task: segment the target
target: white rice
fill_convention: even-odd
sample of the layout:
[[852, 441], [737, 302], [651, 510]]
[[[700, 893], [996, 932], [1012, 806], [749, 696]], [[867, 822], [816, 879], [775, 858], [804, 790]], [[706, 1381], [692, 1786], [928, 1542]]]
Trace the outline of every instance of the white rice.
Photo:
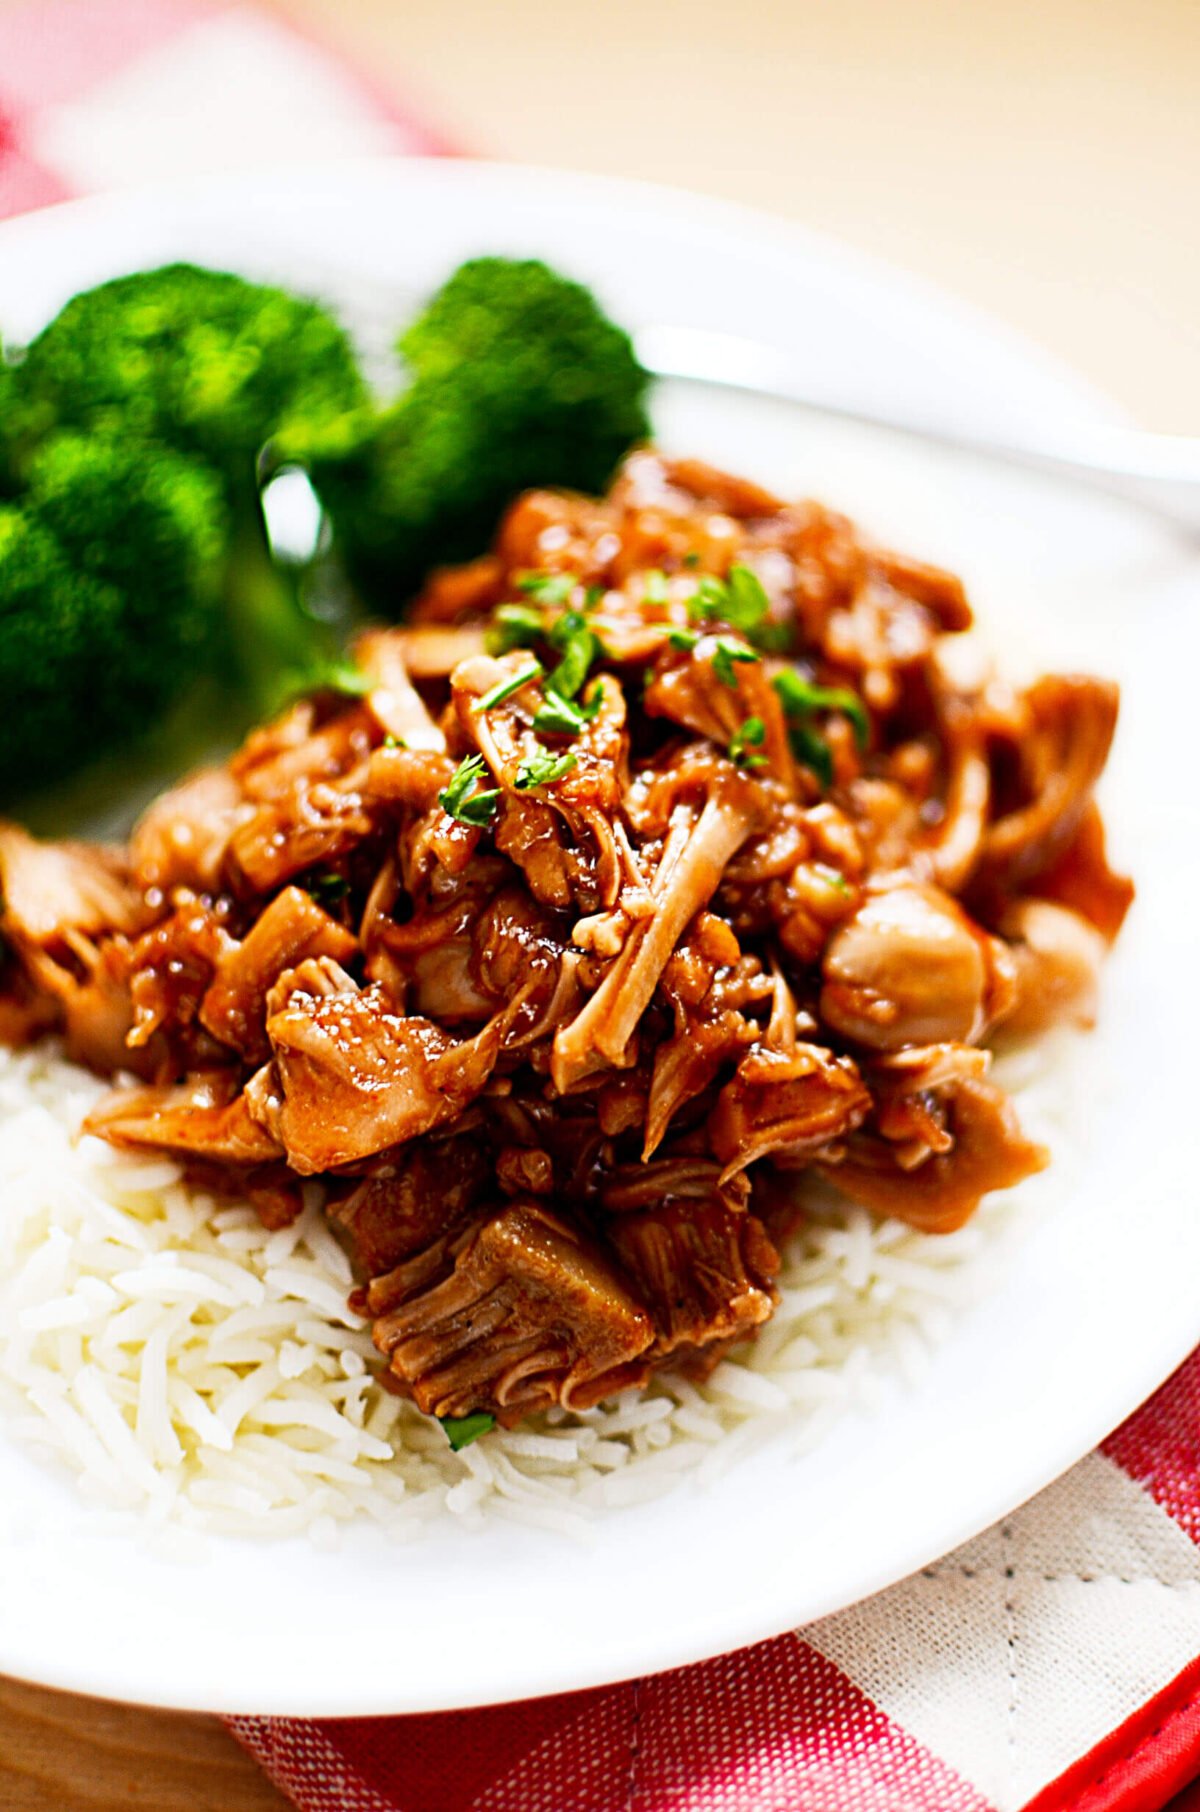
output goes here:
[[671, 1376], [582, 1415], [555, 1410], [453, 1454], [440, 1427], [379, 1386], [368, 1328], [345, 1306], [351, 1267], [323, 1219], [317, 1186], [295, 1226], [269, 1234], [250, 1207], [222, 1205], [184, 1182], [170, 1161], [121, 1154], [76, 1130], [104, 1085], [48, 1048], [0, 1055], [0, 1391], [16, 1438], [73, 1470], [88, 1501], [160, 1525], [252, 1535], [308, 1533], [319, 1548], [334, 1545], [340, 1523], [367, 1516], [401, 1538], [446, 1515], [471, 1525], [492, 1514], [567, 1533], [585, 1532], [590, 1516], [671, 1490], [685, 1472], [704, 1482], [780, 1431], [807, 1450], [849, 1406], [874, 1402], [886, 1377], [918, 1384], [935, 1341], [996, 1274], [999, 1232], [1064, 1184], [1060, 1119], [1073, 1067], [1061, 1042], [1011, 1059], [1003, 1079], [1020, 1090], [1025, 1128], [1055, 1146], [1053, 1171], [986, 1203], [970, 1225], [952, 1236], [930, 1237], [833, 1201], [798, 1234], [785, 1255], [779, 1308], [756, 1342], [720, 1363], [703, 1386]]

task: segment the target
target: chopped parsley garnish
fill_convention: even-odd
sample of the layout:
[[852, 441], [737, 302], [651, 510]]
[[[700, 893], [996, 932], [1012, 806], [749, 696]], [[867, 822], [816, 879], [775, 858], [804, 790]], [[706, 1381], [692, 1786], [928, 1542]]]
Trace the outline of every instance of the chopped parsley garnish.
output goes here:
[[768, 621], [770, 616], [769, 600], [761, 581], [751, 568], [736, 563], [731, 566], [727, 583], [728, 601], [728, 621], [750, 633]]
[[694, 622], [723, 621], [739, 631], [752, 643], [761, 648], [776, 649], [786, 645], [788, 633], [786, 625], [774, 623], [770, 617], [770, 603], [760, 579], [749, 567], [734, 563], [726, 581], [707, 575], [700, 579], [696, 592], [688, 603], [688, 614]]
[[383, 748], [391, 750], [403, 750], [407, 748], [407, 745], [403, 738], [399, 737], [390, 732], [385, 735], [383, 743]]
[[495, 1427], [495, 1416], [488, 1412], [478, 1412], [464, 1417], [438, 1417], [451, 1448], [458, 1452]]
[[574, 753], [555, 755], [549, 750], [540, 749], [533, 754], [523, 759], [518, 768], [515, 780], [515, 789], [522, 792], [554, 783], [576, 768], [577, 758]]
[[862, 700], [847, 688], [828, 687], [813, 683], [794, 670], [784, 670], [774, 677], [773, 684], [789, 718], [802, 718], [819, 711], [838, 712], [850, 719], [859, 748], [864, 750], [869, 740], [870, 729], [868, 715]]
[[700, 638], [700, 631], [679, 628], [674, 628], [668, 636], [669, 645], [674, 649], [686, 651], [693, 650]]
[[712, 575], [706, 575], [699, 580], [696, 591], [687, 603], [687, 612], [692, 622], [703, 622], [724, 617], [729, 591], [725, 583]]
[[749, 768], [758, 768], [768, 765], [765, 755], [755, 752], [764, 744], [766, 732], [763, 719], [755, 715], [746, 719], [735, 733], [729, 745], [729, 755], [737, 765]]
[[473, 828], [486, 828], [491, 822], [501, 795], [499, 788], [472, 793], [472, 789], [486, 772], [486, 765], [480, 756], [471, 756], [462, 761], [447, 787], [439, 792], [439, 802], [450, 817]]
[[530, 646], [540, 638], [543, 632], [543, 614], [532, 606], [516, 603], [501, 604], [495, 611], [485, 637], [487, 652], [497, 655], [506, 653], [517, 647]]
[[562, 651], [575, 636], [587, 628], [584, 617], [578, 610], [568, 609], [555, 619], [548, 629], [547, 638], [553, 648]]
[[322, 672], [319, 683], [321, 688], [333, 691], [346, 696], [361, 697], [375, 689], [377, 681], [347, 660], [340, 660]]
[[580, 622], [558, 644], [562, 649], [562, 659], [546, 681], [546, 691], [565, 699], [572, 699], [580, 689], [599, 650], [599, 643], [593, 632]]
[[644, 575], [644, 585], [643, 600], [648, 605], [660, 606], [669, 603], [669, 593], [666, 575], [661, 569], [650, 569]]
[[711, 661], [713, 671], [720, 682], [732, 689], [736, 689], [737, 679], [734, 669], [735, 664], [751, 664], [759, 662], [761, 657], [754, 651], [727, 637], [718, 637]]
[[349, 882], [345, 876], [333, 871], [329, 871], [312, 877], [307, 885], [307, 891], [313, 899], [323, 906], [331, 906], [340, 903], [349, 892]]
[[793, 754], [802, 763], [811, 769], [825, 789], [832, 785], [834, 776], [832, 754], [828, 744], [814, 731], [805, 724], [792, 724], [789, 728], [789, 739]]
[[700, 564], [700, 558], [699, 553], [693, 550], [684, 555], [682, 563], [685, 568], [694, 569]]
[[499, 682], [473, 703], [472, 710], [476, 713], [482, 713], [502, 702], [533, 680], [541, 676], [543, 671], [541, 663], [536, 659], [531, 659], [514, 673]]
[[521, 575], [516, 582], [517, 588], [527, 596], [542, 604], [560, 605], [568, 602], [578, 582], [576, 576], [568, 573], [557, 573], [533, 571]]
[[592, 697], [586, 704], [562, 697], [547, 688], [543, 704], [534, 715], [533, 724], [536, 730], [568, 735], [578, 735], [586, 725], [597, 717], [603, 698], [603, 685], [601, 681], [596, 687]]
[[844, 896], [849, 896], [851, 892], [850, 886], [843, 875], [835, 868], [827, 864], [819, 862], [812, 865], [814, 872], [829, 886]]

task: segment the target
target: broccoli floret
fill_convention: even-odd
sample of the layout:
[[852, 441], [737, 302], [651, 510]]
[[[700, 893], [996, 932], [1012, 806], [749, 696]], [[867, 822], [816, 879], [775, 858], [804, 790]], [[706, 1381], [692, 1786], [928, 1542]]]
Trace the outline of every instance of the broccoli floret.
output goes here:
[[25, 505], [53, 535], [78, 569], [120, 588], [126, 594], [129, 628], [194, 657], [211, 643], [221, 561], [226, 539], [226, 518], [220, 486], [210, 470], [170, 450], [150, 444], [129, 446], [100, 437], [64, 433], [43, 444], [29, 465]]
[[524, 487], [543, 484], [594, 492], [603, 490], [622, 454], [649, 433], [644, 401], [648, 381], [626, 334], [605, 317], [590, 292], [540, 263], [488, 257], [462, 265], [398, 342], [412, 379], [408, 389], [384, 411], [363, 410], [325, 430], [285, 430], [279, 452], [305, 462], [333, 523], [335, 545], [354, 583], [378, 607], [392, 614], [431, 566], [471, 557], [486, 548], [506, 504]]
[[16, 376], [12, 366], [5, 358], [0, 346], [0, 499], [9, 499], [18, 491], [19, 448], [26, 411], [18, 393]]
[[305, 610], [302, 593], [311, 575], [271, 558], [259, 491], [266, 442], [274, 465], [308, 463], [330, 512], [343, 561], [365, 594], [393, 608], [434, 563], [467, 557], [486, 545], [505, 503], [532, 483], [600, 490], [624, 450], [646, 434], [645, 381], [627, 337], [605, 318], [588, 292], [536, 263], [483, 258], [461, 267], [399, 344], [413, 381], [391, 407], [370, 404], [347, 335], [320, 305], [231, 275], [182, 264], [115, 280], [76, 297], [15, 361], [0, 364], [0, 678], [8, 710], [0, 741], [0, 788], [52, 777], [148, 727], [194, 675], [240, 673], [249, 710], [267, 709], [291, 689], [352, 682], [338, 658], [339, 624]]
[[76, 296], [27, 348], [18, 368], [25, 403], [37, 406], [44, 424], [132, 434], [191, 454], [218, 470], [226, 487], [237, 493], [253, 484], [259, 451], [280, 422], [294, 418], [315, 426], [363, 403], [366, 393], [350, 341], [334, 317], [318, 303], [226, 273], [181, 263], [112, 280]]
[[5, 792], [23, 782], [53, 777], [76, 763], [90, 733], [85, 720], [93, 658], [98, 666], [117, 655], [121, 598], [113, 588], [75, 573], [50, 533], [19, 509], [5, 504], [0, 507], [0, 687], [5, 705], [0, 717], [0, 784]]
[[259, 489], [259, 451], [285, 418], [321, 425], [361, 405], [365, 392], [349, 341], [333, 317], [318, 304], [223, 273], [176, 265], [115, 280], [75, 297], [13, 364], [0, 367], [0, 499], [22, 514], [28, 534], [9, 522], [6, 563], [0, 571], [0, 671], [10, 715], [0, 743], [0, 786], [60, 774], [149, 726], [205, 668], [241, 678], [244, 712], [269, 709], [284, 693], [332, 673], [338, 637], [302, 607], [299, 575], [273, 562], [264, 529]]
[[220, 490], [210, 473], [169, 452], [62, 434], [45, 444], [30, 463], [21, 500], [0, 507], [0, 787], [5, 793], [57, 777], [141, 734], [188, 684], [210, 653], [216, 632], [223, 508]]

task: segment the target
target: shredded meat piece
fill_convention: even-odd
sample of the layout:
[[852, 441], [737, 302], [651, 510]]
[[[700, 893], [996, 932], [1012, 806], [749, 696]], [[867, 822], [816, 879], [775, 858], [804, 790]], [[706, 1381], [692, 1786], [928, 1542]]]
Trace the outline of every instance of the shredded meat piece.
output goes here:
[[938, 725], [944, 749], [947, 772], [943, 810], [935, 838], [925, 848], [932, 878], [944, 889], [952, 893], [960, 891], [976, 867], [985, 835], [991, 795], [991, 783], [984, 730], [979, 721], [975, 701], [951, 695], [939, 700]]
[[758, 1036], [759, 1026], [751, 1014], [772, 998], [772, 981], [761, 973], [757, 960], [745, 958], [724, 920], [703, 912], [670, 958], [659, 987], [674, 1012], [674, 1033], [655, 1051], [649, 1099], [646, 1109], [642, 1160], [647, 1160], [666, 1136], [672, 1121], [682, 1106], [703, 1092]]
[[119, 853], [96, 845], [76, 843], [45, 844], [36, 841], [16, 825], [0, 822], [0, 896], [4, 900], [4, 933], [28, 946], [51, 948], [73, 933], [90, 936], [103, 931], [128, 934], [137, 930], [149, 916], [139, 893], [129, 884], [126, 867]]
[[844, 516], [704, 465], [639, 449], [602, 499], [535, 491], [515, 500], [485, 558], [434, 574], [403, 627], [365, 631], [354, 649], [364, 688], [301, 699], [149, 806], [125, 850], [42, 842], [0, 823], [0, 1037], [15, 1044], [48, 1033], [119, 1087], [89, 1116], [88, 1130], [125, 1148], [170, 1153], [207, 1191], [253, 1204], [266, 1226], [285, 1227], [317, 1192], [356, 1269], [355, 1306], [370, 1318], [394, 1388], [439, 1416], [587, 1407], [671, 1364], [699, 1375], [773, 1313], [778, 1254], [818, 1187], [933, 1232], [960, 1226], [986, 1192], [1015, 1184], [1046, 1161], [989, 1075], [990, 1044], [1095, 1015], [1101, 958], [1129, 909], [1133, 887], [1110, 866], [1094, 791], [1113, 737], [1117, 691], [1101, 680], [1050, 674], [1021, 693], [984, 668], [961, 638], [972, 612], [954, 575], [870, 543]]
[[[653, 1323], [598, 1247], [577, 1229], [532, 1201], [512, 1204], [474, 1224], [446, 1247], [445, 1258], [453, 1267], [431, 1277], [424, 1257], [410, 1264], [411, 1295], [375, 1322], [374, 1340], [425, 1412], [445, 1416], [464, 1415], [480, 1400], [494, 1402], [501, 1411], [527, 1411], [555, 1402], [583, 1410], [647, 1374], [637, 1362], [654, 1341]], [[404, 1284], [393, 1273], [392, 1298]]]
[[72, 1059], [105, 1075], [122, 1069], [149, 1076], [157, 1069], [156, 1051], [135, 1051], [130, 1043], [134, 1032], [129, 946], [119, 936], [99, 945], [77, 934], [71, 937], [60, 962], [38, 949], [24, 953], [25, 973], [54, 1016], [52, 1023], [62, 1031], [67, 1053]]
[[1118, 693], [1115, 685], [1088, 677], [1050, 676], [1038, 681], [1024, 697], [1028, 720], [1018, 744], [1021, 802], [989, 825], [984, 835], [981, 866], [985, 882], [1008, 887], [1022, 886], [1051, 867], [1070, 845], [1081, 824], [1109, 752], [1117, 721]]
[[1049, 1157], [1044, 1148], [1024, 1139], [1011, 1100], [992, 1084], [977, 1080], [964, 1080], [955, 1088], [949, 1107], [950, 1147], [943, 1153], [934, 1153], [915, 1168], [904, 1170], [889, 1143], [864, 1132], [851, 1138], [845, 1156], [834, 1165], [819, 1159], [817, 1165], [844, 1195], [881, 1215], [891, 1215], [927, 1232], [952, 1232], [969, 1219], [985, 1193], [1012, 1186], [1045, 1167]]
[[237, 777], [226, 768], [202, 768], [153, 802], [141, 816], [130, 837], [130, 861], [134, 877], [141, 888], [167, 890], [182, 886], [204, 893], [218, 888], [229, 840], [238, 825], [253, 814], [253, 805], [245, 800]]
[[1028, 1037], [1063, 1019], [1089, 1027], [1093, 1022], [1101, 968], [1106, 946], [1101, 933], [1078, 913], [1046, 900], [1027, 898], [1014, 900], [1002, 916], [998, 928], [1008, 941], [1015, 968], [1015, 1003], [1005, 1020], [1005, 1034]]
[[273, 1053], [279, 1095], [266, 1086], [255, 1104], [299, 1174], [314, 1174], [360, 1161], [455, 1118], [483, 1088], [499, 1054], [503, 1021], [497, 1018], [473, 1039], [457, 1043], [430, 1020], [395, 1013], [377, 983], [361, 990], [330, 958], [309, 960], [282, 977], [268, 996], [267, 1034]]
[[914, 1169], [932, 1153], [947, 1153], [953, 1148], [954, 1139], [948, 1123], [947, 1100], [963, 1081], [985, 1078], [991, 1063], [991, 1052], [959, 1043], [947, 1042], [924, 1047], [913, 1047], [879, 1058], [870, 1068], [869, 1078], [874, 1102], [873, 1122], [878, 1133], [892, 1144], [894, 1160], [904, 1170]]
[[718, 1198], [732, 1210], [744, 1210], [749, 1196], [749, 1185], [740, 1177], [722, 1178], [719, 1163], [704, 1155], [666, 1155], [651, 1161], [617, 1165], [608, 1169], [600, 1185], [600, 1200], [605, 1210], [612, 1214], [624, 1214], [678, 1201]]
[[734, 1213], [717, 1200], [681, 1201], [622, 1216], [614, 1222], [607, 1236], [653, 1317], [656, 1338], [650, 1356], [661, 1361], [682, 1347], [703, 1348], [712, 1342], [741, 1339], [770, 1317], [776, 1298], [773, 1281], [779, 1269], [779, 1258], [761, 1222], [749, 1213]]
[[411, 751], [443, 753], [446, 747], [445, 736], [433, 719], [410, 677], [403, 645], [395, 634], [375, 630], [360, 638], [356, 651], [358, 666], [375, 682], [367, 697], [368, 708], [379, 729]]
[[732, 775], [720, 776], [699, 815], [679, 807], [651, 889], [652, 916], [637, 919], [622, 951], [582, 1011], [555, 1035], [552, 1074], [556, 1087], [565, 1090], [596, 1067], [628, 1065], [631, 1035], [651, 998], [682, 929], [715, 893], [725, 862], [761, 821], [765, 811], [758, 789]]
[[381, 1307], [387, 1290], [380, 1277], [457, 1228], [472, 1208], [487, 1183], [490, 1168], [486, 1151], [478, 1141], [462, 1137], [447, 1140], [419, 1139], [383, 1158], [373, 1172], [331, 1206], [331, 1218], [348, 1234], [359, 1270], [373, 1282], [374, 1301]]
[[263, 805], [234, 831], [228, 847], [227, 866], [233, 878], [235, 891], [252, 894], [269, 892], [308, 869], [328, 865], [360, 844], [373, 830], [373, 816], [364, 795], [331, 782], [299, 780], [292, 782], [282, 794]]
[[229, 942], [216, 961], [214, 978], [204, 994], [199, 1011], [200, 1020], [213, 1037], [239, 1051], [248, 1063], [261, 1063], [270, 1052], [265, 1027], [266, 998], [270, 989], [284, 971], [296, 967], [309, 958], [326, 957], [342, 963], [357, 953], [357, 939], [301, 889], [290, 885], [277, 895], [240, 943]]
[[1037, 895], [1070, 908], [1094, 926], [1109, 945], [1115, 940], [1133, 900], [1134, 890], [1132, 882], [1112, 870], [1107, 861], [1103, 821], [1093, 801], [1085, 811], [1073, 839], [1054, 863], [1037, 877], [1033, 887]]
[[186, 1084], [116, 1091], [89, 1114], [83, 1128], [123, 1147], [156, 1149], [239, 1165], [264, 1163], [281, 1155], [281, 1147], [251, 1115], [243, 1094], [228, 1101], [227, 1077], [221, 1072], [214, 1076], [199, 1073]]
[[816, 1155], [859, 1125], [870, 1107], [870, 1096], [853, 1061], [836, 1057], [817, 1045], [800, 1044], [790, 1051], [758, 1049], [743, 1057], [733, 1080], [721, 1091], [709, 1125], [712, 1149], [723, 1166], [723, 1179], [767, 1155], [791, 1167], [814, 1160]]
[[148, 1045], [160, 1031], [189, 1056], [198, 1052], [194, 1033], [205, 995], [221, 963], [236, 946], [217, 913], [202, 900], [188, 899], [169, 917], [145, 933], [129, 954], [129, 997], [134, 1019], [126, 1040], [131, 1051]]

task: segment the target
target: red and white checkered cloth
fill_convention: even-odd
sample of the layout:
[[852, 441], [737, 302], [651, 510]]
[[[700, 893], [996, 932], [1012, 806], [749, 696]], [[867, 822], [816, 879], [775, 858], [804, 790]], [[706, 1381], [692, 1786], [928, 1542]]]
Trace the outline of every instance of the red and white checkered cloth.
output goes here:
[[[738, 1654], [625, 1685], [488, 1710], [394, 1719], [323, 1721], [235, 1718], [230, 1728], [305, 1812], [1018, 1812], [1157, 1812], [1200, 1768], [1200, 1352], [1100, 1450], [1005, 1522], [933, 1567], [857, 1607]], [[33, 0], [0, 13], [0, 215], [143, 179], [320, 155], [448, 150], [432, 130], [318, 45], [267, 13], [215, 0]], [[1200, 1812], [1195, 1787], [1178, 1804]]]
[[480, 1711], [349, 1722], [235, 1718], [230, 1727], [281, 1788], [310, 1812], [1016, 1812], [1158, 1812], [1200, 1766], [1200, 1352], [1098, 1451], [1007, 1520], [942, 1561], [866, 1602], [796, 1633], [697, 1666], [612, 1687]]

